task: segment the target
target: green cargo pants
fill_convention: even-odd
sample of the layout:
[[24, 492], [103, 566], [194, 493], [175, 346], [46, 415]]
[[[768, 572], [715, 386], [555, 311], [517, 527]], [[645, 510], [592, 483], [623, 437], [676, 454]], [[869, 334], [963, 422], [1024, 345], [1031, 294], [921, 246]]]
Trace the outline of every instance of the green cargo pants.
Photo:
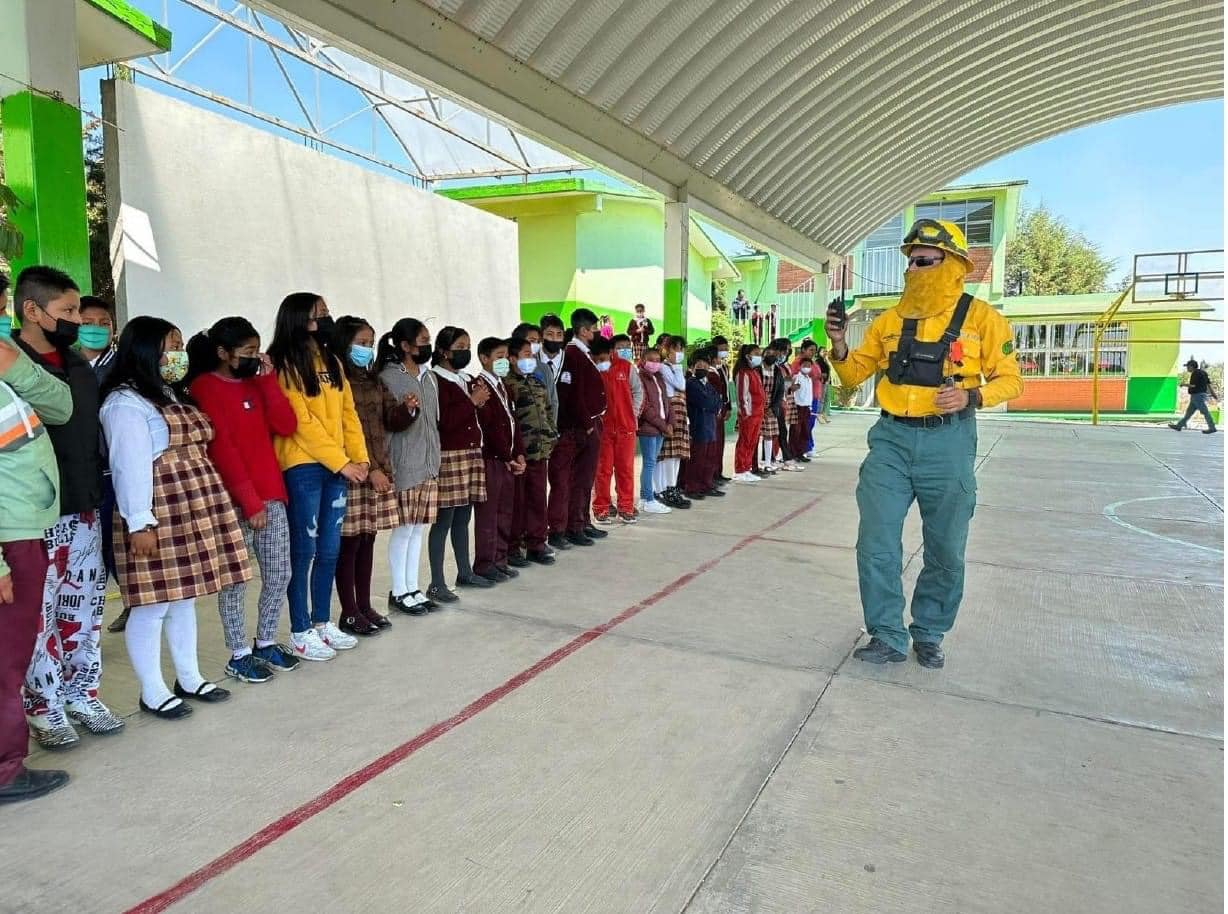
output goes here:
[[[856, 495], [860, 516], [857, 553], [859, 587], [867, 631], [897, 650], [907, 652], [910, 640], [939, 643], [953, 625], [963, 595], [965, 546], [975, 505], [975, 481], [976, 425], [974, 416], [927, 428], [907, 425], [884, 416], [871, 428], [866, 438], [870, 450], [861, 467]], [[918, 503], [922, 521], [924, 563], [913, 594], [911, 626], [906, 630], [903, 619], [905, 600], [902, 581], [902, 526], [914, 499]]]

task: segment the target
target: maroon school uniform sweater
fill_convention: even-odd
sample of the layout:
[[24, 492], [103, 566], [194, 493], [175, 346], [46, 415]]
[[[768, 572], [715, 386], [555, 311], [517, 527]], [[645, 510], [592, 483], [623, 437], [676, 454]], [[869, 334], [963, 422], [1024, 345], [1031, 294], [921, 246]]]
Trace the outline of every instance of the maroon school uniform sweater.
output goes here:
[[595, 427], [595, 420], [605, 414], [607, 405], [605, 389], [601, 375], [590, 356], [573, 341], [566, 347], [557, 385], [559, 406], [558, 427], [560, 431], [579, 430], [587, 433]]
[[507, 462], [524, 455], [525, 450], [518, 425], [514, 418], [515, 405], [508, 390], [500, 379], [493, 384], [483, 373], [473, 380], [470, 385], [471, 392], [480, 385], [491, 393], [485, 404], [477, 409], [478, 420], [482, 431], [482, 444], [483, 458]]
[[482, 446], [482, 434], [479, 424], [476, 409], [469, 397], [467, 384], [464, 388], [436, 371], [439, 391], [439, 430], [441, 451], [468, 450]]
[[288, 501], [284, 481], [271, 436], [290, 437], [295, 433], [297, 422], [293, 409], [278, 384], [275, 373], [248, 379], [228, 379], [209, 372], [193, 380], [190, 390], [191, 397], [207, 415], [214, 427], [214, 436], [208, 447], [208, 454], [218, 471], [227, 490], [247, 519], [259, 512], [268, 501]]

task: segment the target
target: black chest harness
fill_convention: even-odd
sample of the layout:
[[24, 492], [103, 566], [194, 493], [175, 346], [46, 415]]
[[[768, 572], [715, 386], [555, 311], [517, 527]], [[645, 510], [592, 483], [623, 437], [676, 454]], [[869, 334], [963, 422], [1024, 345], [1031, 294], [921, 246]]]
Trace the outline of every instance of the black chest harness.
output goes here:
[[916, 339], [918, 319], [904, 319], [897, 349], [889, 355], [887, 378], [895, 384], [940, 388], [945, 383], [944, 364], [952, 345], [959, 336], [973, 298], [970, 294], [964, 293], [959, 299], [949, 324], [937, 342], [924, 342]]

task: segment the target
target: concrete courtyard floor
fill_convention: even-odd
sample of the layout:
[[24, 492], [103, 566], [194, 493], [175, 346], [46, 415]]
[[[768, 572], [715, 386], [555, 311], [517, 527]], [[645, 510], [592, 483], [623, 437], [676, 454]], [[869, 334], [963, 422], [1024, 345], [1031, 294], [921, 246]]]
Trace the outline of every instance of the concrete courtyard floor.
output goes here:
[[[944, 671], [869, 667], [849, 657], [862, 635], [856, 583], [854, 487], [869, 419], [843, 415], [818, 431], [821, 454], [806, 472], [730, 489], [729, 497], [612, 532], [609, 539], [426, 618], [396, 617], [393, 628], [344, 655], [259, 685], [232, 684], [234, 699], [172, 724], [135, 713], [137, 694], [120, 636], [105, 634], [104, 698], [129, 718], [126, 732], [31, 762], [69, 768], [74, 782], [48, 799], [1, 810], [0, 912], [373, 912], [1043, 912], [1212, 912], [1223, 908], [1223, 438], [1188, 432], [981, 420], [978, 506], [969, 547], [967, 591]], [[201, 668], [218, 677], [226, 659], [213, 599], [199, 601]], [[920, 570], [921, 527], [914, 513], [905, 530], [906, 583]]]

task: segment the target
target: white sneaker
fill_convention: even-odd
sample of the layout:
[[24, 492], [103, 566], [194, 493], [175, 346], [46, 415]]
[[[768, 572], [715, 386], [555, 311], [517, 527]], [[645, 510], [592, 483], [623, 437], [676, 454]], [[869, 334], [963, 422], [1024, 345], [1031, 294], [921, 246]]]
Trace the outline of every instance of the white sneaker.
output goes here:
[[647, 514], [670, 514], [672, 509], [665, 505], [654, 500], [652, 501], [641, 501], [640, 506], [640, 512]]
[[312, 628], [303, 633], [292, 633], [290, 646], [294, 656], [306, 661], [327, 661], [333, 659], [336, 655], [336, 651], [324, 643], [316, 629]]
[[743, 483], [756, 483], [760, 481], [759, 477], [748, 471], [735, 475], [734, 480]]
[[335, 651], [352, 649], [359, 643], [357, 638], [343, 632], [330, 621], [316, 630], [323, 643]]

